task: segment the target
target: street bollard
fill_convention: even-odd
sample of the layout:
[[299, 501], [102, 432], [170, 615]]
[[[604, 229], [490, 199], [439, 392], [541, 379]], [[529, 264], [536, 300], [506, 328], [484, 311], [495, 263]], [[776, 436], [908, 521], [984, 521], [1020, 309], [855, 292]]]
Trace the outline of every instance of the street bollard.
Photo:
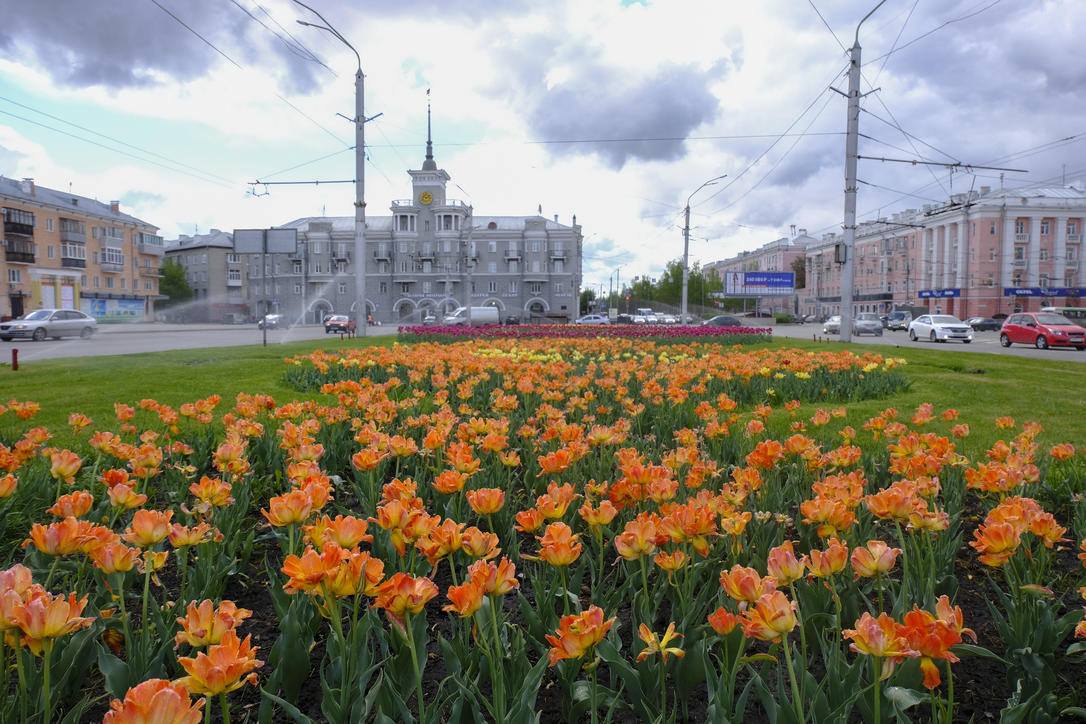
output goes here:
[[18, 349], [13, 347], [12, 352], [12, 370], [17, 372], [18, 368]]

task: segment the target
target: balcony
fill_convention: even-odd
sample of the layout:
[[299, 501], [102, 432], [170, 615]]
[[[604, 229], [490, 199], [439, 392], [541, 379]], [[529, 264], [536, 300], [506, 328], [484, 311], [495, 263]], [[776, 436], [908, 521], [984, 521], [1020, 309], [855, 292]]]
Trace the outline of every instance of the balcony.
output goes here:
[[1012, 268], [1025, 268], [1027, 265], [1027, 260], [1023, 258], [1024, 259], [1012, 259]]
[[1029, 243], [1029, 233], [1015, 233], [1015, 242], [1022, 243]]
[[36, 245], [29, 241], [19, 240], [8, 238], [3, 243], [5, 250], [5, 258], [8, 263], [26, 263], [30, 264], [35, 263], [35, 259]]
[[15, 235], [29, 237], [33, 236], [34, 227], [32, 223], [23, 223], [18, 221], [8, 220], [4, 220], [4, 229], [5, 235]]
[[517, 249], [509, 249], [505, 251], [504, 258], [507, 261], [519, 261], [522, 257], [522, 252]]
[[372, 254], [374, 259], [378, 261], [390, 261], [391, 259], [390, 252], [386, 249], [378, 248], [373, 250]]
[[334, 260], [341, 261], [350, 261], [352, 257], [352, 252], [348, 244], [337, 244], [332, 246], [332, 256]]
[[64, 268], [71, 268], [82, 269], [86, 268], [86, 260], [84, 259], [72, 257], [67, 257], [61, 256], [61, 266]]
[[565, 260], [567, 257], [567, 252], [563, 249], [552, 249], [550, 252], [550, 259], [558, 259]]
[[141, 277], [157, 278], [161, 278], [162, 276], [161, 268], [157, 266], [153, 266], [149, 267], [145, 266], [138, 267], [138, 272]]
[[1081, 234], [1077, 233], [1067, 233], [1067, 242], [1081, 242]]
[[[122, 273], [125, 269], [125, 264], [122, 262], [119, 263], [102, 261], [99, 265], [103, 273]], [[85, 266], [85, 260], [77, 260], [81, 268]]]
[[69, 242], [86, 243], [86, 232], [66, 226], [62, 224], [59, 231], [59, 238], [61, 242]]

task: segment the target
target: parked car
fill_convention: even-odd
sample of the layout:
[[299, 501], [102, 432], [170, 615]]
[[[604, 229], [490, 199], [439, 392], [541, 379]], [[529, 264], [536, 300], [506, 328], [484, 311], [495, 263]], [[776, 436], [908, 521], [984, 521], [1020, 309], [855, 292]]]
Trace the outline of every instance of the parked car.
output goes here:
[[1001, 328], [1001, 322], [993, 318], [983, 317], [971, 317], [965, 321], [976, 331], [999, 331]]
[[703, 326], [736, 327], [745, 327], [750, 325], [731, 315], [719, 315], [711, 318], [703, 323]]
[[431, 312], [427, 312], [422, 318], [421, 323], [425, 326], [433, 326], [438, 324], [438, 317]]
[[774, 318], [774, 314], [770, 311], [764, 310], [755, 310], [741, 315], [745, 317], [768, 318]]
[[839, 315], [833, 315], [826, 320], [823, 326], [823, 334], [840, 334], [840, 327], [841, 319]]
[[355, 322], [351, 320], [347, 315], [331, 315], [325, 319], [324, 326], [326, 334], [331, 333], [353, 333], [356, 327]]
[[621, 314], [617, 314], [612, 323], [617, 324], [634, 324], [634, 315], [623, 313], [619, 313]]
[[908, 333], [910, 340], [915, 341], [921, 338], [925, 338], [932, 342], [945, 342], [952, 339], [961, 341], [966, 344], [971, 343], [974, 335], [973, 328], [953, 315], [924, 314], [909, 322]]
[[573, 321], [574, 324], [592, 325], [609, 324], [609, 320], [608, 318], [598, 314], [587, 314]]
[[882, 322], [878, 314], [872, 313], [858, 313], [852, 321], [852, 334], [858, 336], [865, 334], [870, 334], [874, 336], [883, 336], [883, 330]]
[[286, 323], [282, 314], [267, 314], [256, 323], [259, 329], [267, 328], [276, 329]]
[[665, 324], [678, 324], [679, 320], [678, 315], [664, 314], [658, 314], [657, 317], [659, 322]]
[[520, 318], [516, 315], [507, 315], [504, 320], [504, 324], [509, 325], [520, 325]]
[[1086, 350], [1086, 330], [1060, 314], [1040, 312], [1041, 313], [1018, 313], [1010, 315], [1003, 323], [1000, 334], [1000, 342], [1003, 347], [1010, 347], [1012, 343], [1032, 344], [1039, 349], [1051, 347], [1074, 347], [1079, 350]]
[[912, 313], [907, 311], [895, 311], [888, 313], [886, 321], [886, 329], [893, 330], [907, 330], [909, 325], [913, 319]]
[[23, 338], [41, 341], [48, 337], [59, 338], [66, 336], [79, 336], [85, 339], [91, 337], [97, 330], [97, 323], [94, 318], [80, 311], [72, 309], [37, 309], [16, 319], [0, 323], [0, 339], [7, 341], [18, 338]]

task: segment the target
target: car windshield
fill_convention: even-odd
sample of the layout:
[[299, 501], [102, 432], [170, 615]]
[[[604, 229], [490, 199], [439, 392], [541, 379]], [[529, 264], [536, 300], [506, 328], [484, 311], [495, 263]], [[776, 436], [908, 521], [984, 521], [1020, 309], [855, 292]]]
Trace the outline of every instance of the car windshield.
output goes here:
[[48, 319], [52, 313], [52, 310], [41, 309], [33, 311], [24, 316], [23, 319], [28, 320], [43, 320]]
[[878, 315], [871, 313], [862, 313], [857, 316], [857, 321], [879, 321]]
[[950, 315], [934, 315], [932, 318], [932, 323], [942, 325], [963, 324], [958, 318]]
[[1069, 325], [1073, 326], [1074, 323], [1062, 315], [1056, 314], [1038, 314], [1036, 317], [1038, 323], [1050, 326], [1059, 325]]

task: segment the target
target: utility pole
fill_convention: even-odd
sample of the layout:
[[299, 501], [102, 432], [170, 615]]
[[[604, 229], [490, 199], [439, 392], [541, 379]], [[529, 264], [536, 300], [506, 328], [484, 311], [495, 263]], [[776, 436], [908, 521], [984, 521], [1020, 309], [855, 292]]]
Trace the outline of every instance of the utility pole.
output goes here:
[[724, 174], [709, 180], [705, 182], [691, 193], [687, 200], [684, 212], [685, 216], [684, 231], [684, 248], [682, 270], [682, 281], [681, 298], [680, 319], [684, 321], [687, 317], [688, 305], [688, 282], [689, 276], [688, 271], [689, 249], [690, 214], [690, 204], [691, 200], [696, 193], [707, 186], [712, 185], [728, 175]]
[[860, 26], [887, 0], [881, 0], [857, 25], [853, 46], [850, 50], [849, 78], [847, 116], [844, 219], [844, 257], [841, 280], [841, 292], [840, 337], [843, 342], [851, 342], [853, 311], [854, 249], [856, 227], [857, 162], [858, 144], [858, 124], [860, 108], [861, 47], [858, 40]]

